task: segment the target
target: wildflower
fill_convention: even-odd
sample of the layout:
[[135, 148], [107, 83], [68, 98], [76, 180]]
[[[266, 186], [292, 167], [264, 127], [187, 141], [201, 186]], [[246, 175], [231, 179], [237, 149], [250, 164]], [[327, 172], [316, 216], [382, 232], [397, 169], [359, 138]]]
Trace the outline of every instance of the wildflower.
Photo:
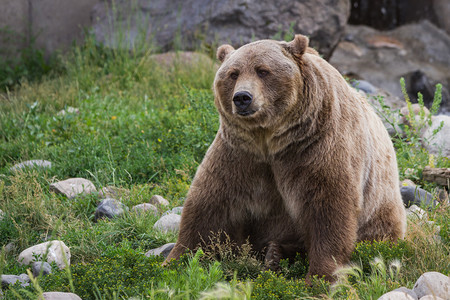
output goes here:
[[117, 118], [117, 116], [113, 116], [112, 115], [111, 120], [116, 120]]

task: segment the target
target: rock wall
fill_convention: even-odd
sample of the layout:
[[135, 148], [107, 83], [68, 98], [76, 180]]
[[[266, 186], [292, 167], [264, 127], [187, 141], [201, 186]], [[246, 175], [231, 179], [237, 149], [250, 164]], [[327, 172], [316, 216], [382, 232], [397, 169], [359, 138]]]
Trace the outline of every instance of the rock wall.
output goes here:
[[27, 47], [34, 38], [34, 46], [39, 49], [43, 49], [47, 55], [59, 49], [67, 49], [73, 41], [81, 41], [83, 37], [83, 28], [91, 26], [91, 11], [95, 5], [102, 0], [79, 0], [75, 1], [61, 0], [0, 0], [0, 49], [4, 52], [13, 52], [19, 48]]

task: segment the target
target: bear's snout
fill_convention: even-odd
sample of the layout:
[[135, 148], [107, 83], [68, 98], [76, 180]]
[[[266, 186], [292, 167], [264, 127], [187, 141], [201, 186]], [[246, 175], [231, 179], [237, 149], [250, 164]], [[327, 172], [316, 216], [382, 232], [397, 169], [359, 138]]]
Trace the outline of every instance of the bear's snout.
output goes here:
[[249, 92], [245, 91], [242, 91], [235, 93], [233, 97], [233, 101], [237, 109], [237, 113], [241, 115], [248, 115], [253, 113], [253, 111], [249, 110], [250, 104], [252, 103], [253, 97]]

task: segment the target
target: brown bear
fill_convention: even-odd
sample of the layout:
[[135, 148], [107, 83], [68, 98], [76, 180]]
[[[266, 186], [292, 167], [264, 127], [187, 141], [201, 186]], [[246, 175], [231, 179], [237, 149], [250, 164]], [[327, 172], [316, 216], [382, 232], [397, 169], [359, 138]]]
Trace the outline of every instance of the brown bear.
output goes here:
[[223, 231], [239, 245], [248, 239], [256, 251], [266, 251], [266, 260], [276, 260], [280, 257], [293, 257], [296, 252], [307, 253], [310, 265], [307, 279], [312, 275], [324, 276], [332, 281], [334, 271], [348, 261], [356, 242], [363, 240], [399, 239], [404, 236], [406, 224], [405, 212], [400, 193], [395, 152], [387, 131], [366, 100], [346, 82], [337, 70], [319, 56], [316, 51], [308, 47], [308, 38], [297, 34], [294, 40], [288, 43], [269, 40], [257, 41], [243, 46], [236, 50], [231, 45], [221, 45], [216, 54], [221, 64], [214, 81], [215, 104], [220, 115], [220, 129], [198, 169], [187, 196], [182, 216], [178, 241], [164, 263], [178, 257], [187, 249], [193, 249], [208, 239], [212, 233]]

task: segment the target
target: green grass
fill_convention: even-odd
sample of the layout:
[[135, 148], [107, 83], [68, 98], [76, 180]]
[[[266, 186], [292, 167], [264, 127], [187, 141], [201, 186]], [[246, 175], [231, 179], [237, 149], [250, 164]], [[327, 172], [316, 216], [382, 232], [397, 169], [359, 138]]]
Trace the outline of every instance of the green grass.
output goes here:
[[[23, 289], [17, 286], [5, 291], [7, 299], [34, 299], [44, 290], [74, 291], [84, 299], [147, 299], [190, 298], [213, 299], [221, 295], [226, 299], [321, 298], [377, 298], [384, 290], [384, 282], [389, 281], [388, 287], [411, 286], [424, 271], [438, 271], [449, 275], [449, 208], [442, 206], [429, 212], [430, 218], [441, 226], [441, 242], [434, 240], [435, 228], [426, 225], [410, 223], [407, 238], [396, 245], [385, 243], [363, 243], [358, 245], [351, 258], [356, 265], [343, 282], [334, 287], [317, 278], [312, 286], [306, 285], [304, 279], [308, 266], [304, 258], [298, 257], [293, 265], [283, 260], [280, 273], [267, 272], [248, 247], [242, 247], [238, 254], [230, 250], [229, 245], [216, 245], [193, 256], [189, 254], [166, 268], [161, 267], [161, 258], [148, 258], [143, 255], [147, 250], [176, 240], [176, 234], [153, 231], [157, 216], [129, 212], [120, 218], [93, 222], [93, 216], [98, 200], [96, 194], [70, 200], [49, 191], [49, 183], [71, 177], [83, 177], [93, 181], [98, 189], [111, 184], [131, 191], [122, 200], [128, 207], [148, 201], [153, 194], [160, 194], [170, 201], [170, 207], [182, 205], [195, 171], [218, 129], [218, 117], [213, 102], [212, 83], [216, 66], [206, 62], [190, 64], [176, 59], [170, 68], [154, 61], [152, 47], [143, 47], [131, 52], [106, 49], [96, 45], [91, 38], [85, 44], [61, 58], [59, 76], [45, 75], [38, 81], [22, 81], [9, 92], [0, 95], [0, 201], [0, 207], [6, 214], [0, 222], [0, 247], [13, 242], [17, 248], [0, 256], [0, 274], [18, 274], [26, 272], [26, 267], [17, 265], [16, 256], [25, 248], [50, 238], [62, 240], [71, 248], [71, 271], [56, 271], [53, 275], [37, 279], [30, 287]], [[413, 128], [403, 137], [394, 137], [401, 178], [406, 178], [408, 168], [422, 169], [431, 162], [437, 167], [450, 167], [450, 161], [439, 157], [429, 158]], [[29, 159], [48, 159], [54, 164], [50, 170], [38, 169], [15, 173], [9, 170], [15, 163]], [[379, 257], [383, 258], [388, 268], [391, 260], [398, 260], [403, 267], [393, 277], [372, 264]], [[436, 187], [422, 181], [420, 172], [409, 177], [430, 190]], [[58, 115], [59, 111], [70, 106], [78, 108], [80, 113]], [[386, 108], [386, 117], [393, 112]], [[222, 259], [216, 262], [217, 253]]]

